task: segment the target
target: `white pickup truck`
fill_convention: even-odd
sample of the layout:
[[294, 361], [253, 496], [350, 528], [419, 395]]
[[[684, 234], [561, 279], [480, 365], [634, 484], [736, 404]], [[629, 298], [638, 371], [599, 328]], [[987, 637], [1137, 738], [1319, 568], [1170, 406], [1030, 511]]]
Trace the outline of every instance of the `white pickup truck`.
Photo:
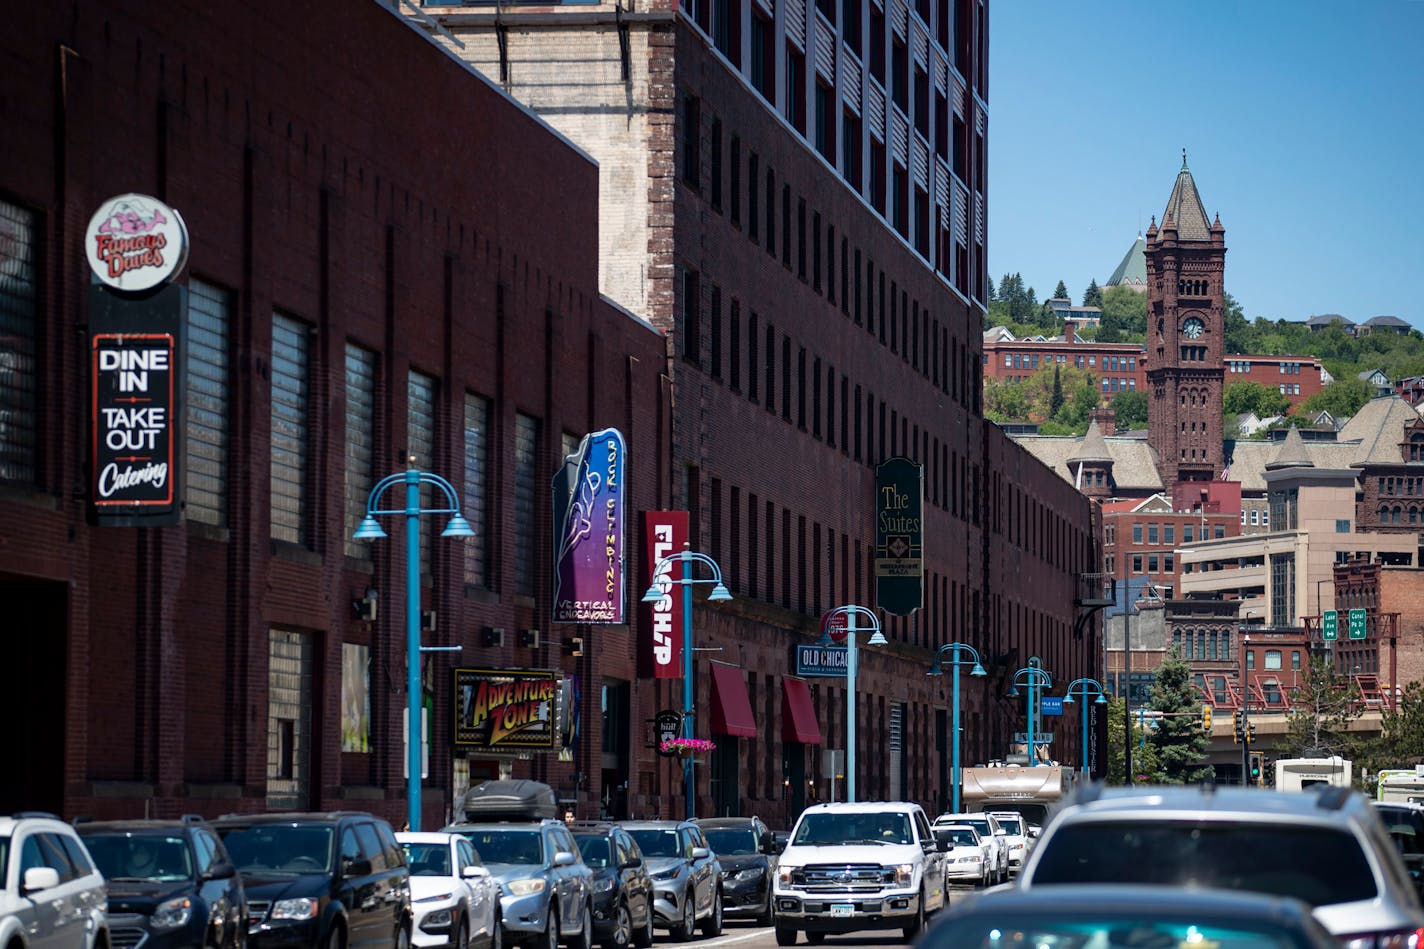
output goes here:
[[915, 937], [925, 925], [927, 915], [946, 905], [945, 854], [949, 846], [937, 840], [921, 807], [908, 801], [816, 804], [803, 811], [780, 858], [773, 892], [775, 933], [778, 946], [794, 946], [799, 931], [806, 931], [809, 942], [820, 942], [826, 934], [869, 930], [900, 929], [907, 941]]

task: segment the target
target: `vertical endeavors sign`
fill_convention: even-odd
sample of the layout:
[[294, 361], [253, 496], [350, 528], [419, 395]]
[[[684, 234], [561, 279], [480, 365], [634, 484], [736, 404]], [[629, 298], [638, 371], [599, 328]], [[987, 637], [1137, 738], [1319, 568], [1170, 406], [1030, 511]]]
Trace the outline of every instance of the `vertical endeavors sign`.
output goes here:
[[903, 457], [895, 457], [876, 467], [876, 539], [874, 569], [877, 605], [890, 614], [907, 615], [923, 605], [923, 467]]
[[650, 605], [651, 619], [647, 644], [641, 651], [640, 674], [646, 674], [649, 665], [654, 678], [677, 678], [683, 675], [682, 638], [682, 600], [674, 580], [681, 578], [681, 565], [675, 558], [664, 562], [665, 558], [681, 552], [688, 540], [689, 516], [687, 511], [645, 511], [645, 538], [648, 568], [652, 572], [648, 586], [657, 588], [662, 595]]
[[624, 439], [617, 429], [608, 429], [584, 436], [576, 453], [568, 456], [553, 482], [554, 567], [552, 621], [561, 623], [620, 624], [624, 622]]

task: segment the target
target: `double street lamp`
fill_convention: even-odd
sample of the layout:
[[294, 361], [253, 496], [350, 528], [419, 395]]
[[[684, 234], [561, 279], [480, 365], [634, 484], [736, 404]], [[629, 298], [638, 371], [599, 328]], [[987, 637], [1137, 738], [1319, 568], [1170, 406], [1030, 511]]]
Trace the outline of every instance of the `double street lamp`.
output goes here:
[[1105, 705], [1107, 701], [1101, 683], [1091, 678], [1078, 678], [1069, 683], [1065, 690], [1064, 703], [1075, 703], [1074, 694], [1083, 699], [1081, 710], [1082, 720], [1081, 742], [1082, 746], [1082, 769], [1084, 778], [1087, 778], [1090, 766], [1089, 757], [1089, 745], [1088, 698], [1095, 696], [1092, 704]]
[[[872, 633], [866, 644], [871, 647], [887, 645], [878, 618], [869, 608], [854, 604], [848, 604], [832, 608], [827, 612], [823, 620], [829, 631], [833, 618], [844, 616], [846, 620], [847, 670], [847, 717], [846, 740], [847, 750], [846, 775], [847, 802], [855, 803], [856, 771], [856, 701], [858, 666], [857, 633], [863, 631]], [[857, 616], [867, 617], [870, 625], [857, 627]]]
[[[713, 589], [707, 597], [709, 601], [728, 601], [733, 598], [723, 581], [719, 565], [708, 555], [685, 548], [682, 552], [663, 557], [654, 566], [652, 572], [654, 579], [642, 599], [646, 603], [659, 602], [667, 593], [667, 586], [679, 583], [683, 589], [682, 615], [683, 637], [684, 708], [682, 719], [683, 738], [693, 739], [694, 693], [693, 681], [692, 616], [692, 588], [694, 584], [713, 584]], [[695, 819], [695, 785], [693, 756], [689, 753], [684, 759], [685, 819]], [[694, 578], [693, 564], [702, 564], [710, 569], [712, 577], [703, 579]], [[665, 574], [665, 570], [673, 561], [681, 564], [680, 576], [675, 579]]]
[[[951, 773], [952, 800], [951, 813], [959, 813], [960, 809], [960, 666], [971, 666], [970, 676], [982, 677], [986, 674], [977, 651], [968, 644], [955, 642], [939, 646], [927, 676], [942, 676], [942, 665], [952, 665], [952, 750]], [[966, 659], [960, 657], [960, 651], [967, 652], [970, 658]], [[947, 654], [949, 659], [943, 659]]]
[[1040, 657], [1032, 656], [1029, 660], [1029, 665], [1015, 671], [1008, 697], [1018, 698], [1018, 685], [1026, 685], [1028, 691], [1027, 700], [1027, 743], [1030, 767], [1039, 764], [1036, 749], [1035, 726], [1039, 711], [1039, 698], [1041, 694], [1038, 690], [1052, 687], [1052, 676], [1041, 667]]
[[[375, 518], [386, 515], [404, 515], [406, 519], [407, 684], [408, 694], [407, 715], [408, 822], [410, 831], [421, 830], [421, 773], [422, 769], [420, 655], [421, 651], [455, 651], [461, 647], [420, 647], [420, 542], [418, 519], [421, 515], [448, 514], [452, 516], [440, 536], [450, 538], [475, 537], [474, 531], [460, 512], [458, 496], [453, 486], [441, 476], [412, 468], [386, 476], [373, 487], [368, 497], [365, 515], [353, 535], [355, 540], [373, 540], [388, 537]], [[377, 508], [381, 496], [389, 489], [402, 483], [406, 486], [404, 508]], [[419, 489], [422, 484], [432, 485], [442, 493], [447, 504], [440, 507], [421, 507]]]

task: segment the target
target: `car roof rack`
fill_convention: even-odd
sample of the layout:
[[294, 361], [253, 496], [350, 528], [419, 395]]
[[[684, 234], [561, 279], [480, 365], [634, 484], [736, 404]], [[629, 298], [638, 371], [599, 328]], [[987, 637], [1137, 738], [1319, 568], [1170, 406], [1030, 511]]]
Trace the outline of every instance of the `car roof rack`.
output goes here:
[[1340, 810], [1350, 798], [1353, 793], [1352, 789], [1347, 787], [1332, 786], [1318, 790], [1316, 803], [1319, 808], [1330, 810]]
[[180, 819], [183, 824], [201, 824], [207, 821], [201, 814], [193, 813], [187, 813], [182, 815]]
[[51, 812], [35, 810], [29, 811], [22, 811], [9, 815], [15, 819], [47, 819], [61, 821], [62, 819], [56, 814]]

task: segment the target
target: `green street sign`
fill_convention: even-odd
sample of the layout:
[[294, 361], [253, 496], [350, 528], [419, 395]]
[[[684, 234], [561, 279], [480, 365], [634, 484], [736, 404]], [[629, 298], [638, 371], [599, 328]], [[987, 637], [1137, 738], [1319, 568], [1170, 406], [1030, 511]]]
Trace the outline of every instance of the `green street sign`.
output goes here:
[[1322, 640], [1333, 641], [1338, 639], [1338, 612], [1335, 610], [1324, 611], [1323, 617], [1322, 630]]
[[1349, 610], [1348, 621], [1348, 635], [1351, 640], [1366, 638], [1366, 610], [1362, 608], [1354, 608]]

